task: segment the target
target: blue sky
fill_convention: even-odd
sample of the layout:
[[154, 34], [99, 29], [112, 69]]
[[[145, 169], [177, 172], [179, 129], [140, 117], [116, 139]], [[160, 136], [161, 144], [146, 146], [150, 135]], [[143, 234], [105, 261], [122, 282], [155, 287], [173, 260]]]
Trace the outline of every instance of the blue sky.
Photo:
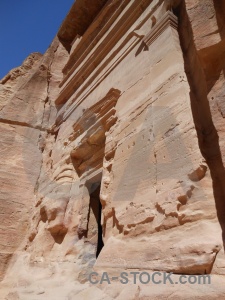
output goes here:
[[63, 20], [74, 2], [74, 0], [0, 0], [0, 78], [4, 77], [8, 72], [10, 70], [15, 67], [20, 66], [24, 59], [32, 52], [39, 52], [44, 53], [50, 44], [57, 32]]

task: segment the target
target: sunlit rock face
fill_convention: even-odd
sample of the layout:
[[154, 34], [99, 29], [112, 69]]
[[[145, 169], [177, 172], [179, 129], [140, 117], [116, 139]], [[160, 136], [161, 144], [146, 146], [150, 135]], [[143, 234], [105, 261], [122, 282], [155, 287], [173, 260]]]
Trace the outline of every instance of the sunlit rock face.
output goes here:
[[[88, 1], [76, 0], [52, 44], [44, 55], [33, 53], [24, 62], [21, 67], [14, 69], [0, 81], [0, 135], [1, 145], [0, 178], [0, 203], [2, 218], [0, 237], [0, 257], [1, 299], [131, 299], [169, 299], [173, 296], [177, 299], [223, 299], [225, 292], [225, 263], [224, 256], [225, 226], [225, 147], [224, 143], [225, 49], [225, 7], [223, 1], [208, 1], [188, 0], [183, 1], [135, 0], [93, 0], [90, 7]], [[174, 283], [169, 285], [149, 285], [115, 282], [92, 285], [88, 279], [91, 272], [108, 272], [109, 277], [117, 276], [125, 270], [129, 273], [135, 270], [142, 272], [174, 272]], [[211, 274], [211, 285], [175, 284], [178, 274], [189, 275]]]

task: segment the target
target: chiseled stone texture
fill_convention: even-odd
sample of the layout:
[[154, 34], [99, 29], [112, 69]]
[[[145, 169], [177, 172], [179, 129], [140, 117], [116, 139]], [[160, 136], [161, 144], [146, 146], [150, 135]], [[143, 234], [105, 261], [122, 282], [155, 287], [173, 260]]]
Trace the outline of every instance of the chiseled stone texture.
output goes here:
[[[33, 53], [20, 68], [12, 70], [0, 83], [0, 125], [2, 146], [0, 167], [2, 220], [0, 240], [0, 274], [2, 278], [0, 295], [2, 299], [122, 299], [222, 299], [225, 295], [225, 276], [224, 244], [225, 239], [224, 128], [224, 75], [225, 27], [223, 15], [225, 9], [223, 1], [177, 0], [166, 1], [152, 0], [95, 0], [87, 12], [87, 1], [77, 0], [59, 30], [57, 37], [44, 55]], [[126, 270], [173, 272], [175, 282], [178, 274], [193, 275], [211, 274], [212, 285], [135, 285], [130, 282], [127, 286], [119, 283], [91, 285], [87, 279], [91, 271], [106, 272], [112, 277]]]

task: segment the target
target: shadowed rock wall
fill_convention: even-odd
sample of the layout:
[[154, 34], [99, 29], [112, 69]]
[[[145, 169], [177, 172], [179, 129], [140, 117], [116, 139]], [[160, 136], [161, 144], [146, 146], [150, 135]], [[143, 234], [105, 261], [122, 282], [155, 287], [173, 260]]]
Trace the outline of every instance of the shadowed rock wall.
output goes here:
[[[223, 112], [224, 90], [224, 1], [195, 1], [125, 0], [93, 1], [87, 13], [87, 1], [79, 1], [75, 3], [61, 27], [57, 37], [44, 55], [32, 54], [21, 67], [12, 71], [1, 81], [0, 90], [1, 107], [0, 116], [1, 136], [3, 145], [0, 176], [3, 219], [0, 238], [0, 272], [3, 279], [0, 295], [24, 300], [28, 289], [30, 299], [55, 299], [55, 294], [62, 299], [84, 299], [90, 295], [97, 299], [145, 299], [163, 297], [167, 299], [174, 291], [179, 299], [188, 299], [194, 295], [208, 299], [217, 299], [224, 295], [224, 272], [225, 264], [223, 252], [224, 230], [224, 116]], [[150, 289], [146, 286], [122, 285], [117, 284], [92, 286], [86, 281], [92, 270], [116, 275], [125, 270], [130, 271], [135, 270], [152, 272], [156, 270], [188, 275], [213, 274], [214, 282], [209, 286], [175, 285]]]

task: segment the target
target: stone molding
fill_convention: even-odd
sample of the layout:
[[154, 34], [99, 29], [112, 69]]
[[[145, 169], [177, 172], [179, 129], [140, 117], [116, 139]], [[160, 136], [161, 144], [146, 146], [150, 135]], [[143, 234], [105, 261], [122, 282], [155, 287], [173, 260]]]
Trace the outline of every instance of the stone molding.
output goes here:
[[[84, 60], [80, 61], [79, 65], [74, 65], [70, 71], [67, 76], [62, 82], [64, 85], [58, 97], [55, 101], [56, 105], [62, 105], [67, 102], [70, 97], [76, 92], [85, 81], [89, 79], [92, 73], [94, 77], [101, 72], [101, 69], [107, 67], [105, 66], [102, 67], [102, 63], [108, 54], [128, 31], [129, 29], [141, 15], [143, 11], [145, 6], [147, 7], [152, 0], [144, 0], [141, 6], [139, 1], [135, 1], [127, 10], [116, 23], [112, 29], [113, 30], [107, 31], [106, 35], [98, 45], [94, 51], [90, 53]], [[109, 59], [107, 59], [108, 63], [107, 62], [107, 66], [114, 57], [118, 50], [116, 48]], [[92, 79], [87, 82], [87, 86], [90, 86], [90, 84], [93, 79]], [[73, 75], [71, 74], [77, 70], [77, 72]], [[127, 39], [127, 43], [131, 38]], [[131, 33], [128, 33], [129, 38]]]
[[159, 21], [159, 22], [155, 24], [155, 25], [149, 33], [144, 37], [143, 42], [148, 46], [150, 46], [165, 30], [169, 27], [173, 28], [177, 30], [178, 26], [178, 19], [171, 11], [167, 11], [164, 15]]

